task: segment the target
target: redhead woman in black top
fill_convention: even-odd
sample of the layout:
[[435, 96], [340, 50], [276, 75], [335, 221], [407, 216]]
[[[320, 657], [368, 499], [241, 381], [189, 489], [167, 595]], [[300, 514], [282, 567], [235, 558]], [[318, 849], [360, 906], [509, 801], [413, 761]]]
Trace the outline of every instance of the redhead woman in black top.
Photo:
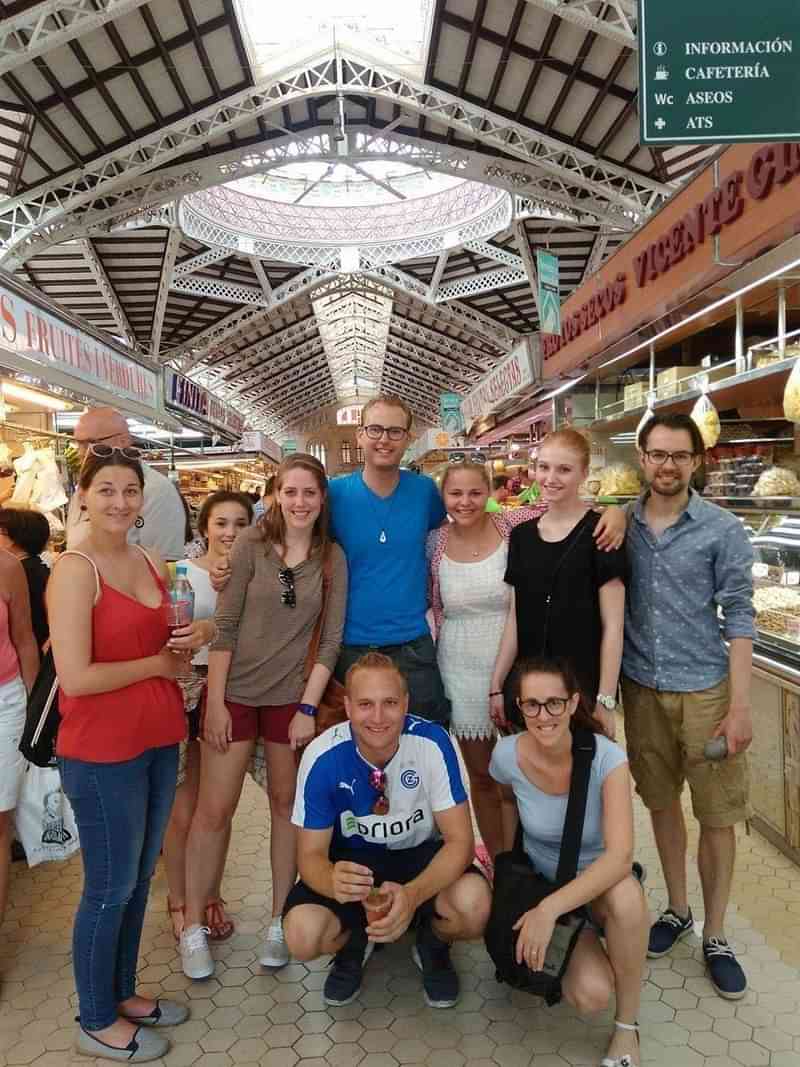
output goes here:
[[512, 599], [491, 683], [491, 717], [500, 726], [506, 724], [502, 689], [517, 658], [542, 655], [567, 657], [576, 673], [588, 708], [593, 708], [609, 737], [615, 737], [614, 712], [623, 641], [625, 556], [624, 548], [605, 552], [598, 549], [592, 535], [600, 517], [579, 497], [579, 489], [588, 472], [590, 454], [587, 439], [576, 430], [564, 429], [547, 435], [539, 450], [535, 474], [541, 490], [541, 502], [549, 505], [545, 515], [516, 527], [511, 534], [505, 580], [512, 588]]

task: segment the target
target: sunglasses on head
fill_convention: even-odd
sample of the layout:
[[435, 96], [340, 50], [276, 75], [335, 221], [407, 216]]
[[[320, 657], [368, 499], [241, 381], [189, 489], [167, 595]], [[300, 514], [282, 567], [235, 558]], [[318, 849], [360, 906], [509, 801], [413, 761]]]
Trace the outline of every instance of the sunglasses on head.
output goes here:
[[101, 444], [94, 442], [90, 442], [87, 447], [87, 452], [98, 458], [105, 459], [110, 458], [117, 453], [130, 460], [139, 460], [142, 455], [141, 450], [133, 446], [120, 447]]
[[374, 769], [370, 771], [369, 781], [370, 785], [378, 794], [373, 804], [372, 810], [372, 814], [382, 816], [389, 814], [389, 801], [386, 795], [387, 783], [386, 774], [384, 770]]
[[291, 568], [287, 567], [278, 571], [278, 579], [280, 583], [284, 588], [281, 594], [281, 603], [285, 606], [292, 608], [296, 607], [295, 580], [294, 572]]

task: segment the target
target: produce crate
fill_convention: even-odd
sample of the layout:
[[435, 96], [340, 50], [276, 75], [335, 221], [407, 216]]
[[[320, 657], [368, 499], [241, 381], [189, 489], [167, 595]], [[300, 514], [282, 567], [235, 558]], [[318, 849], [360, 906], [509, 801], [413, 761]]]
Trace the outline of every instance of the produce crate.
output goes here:
[[689, 387], [683, 385], [684, 380], [700, 372], [702, 368], [698, 366], [677, 366], [663, 370], [657, 374], [657, 394], [659, 399], [675, 396], [684, 388]]
[[648, 384], [643, 382], [639, 382], [628, 385], [624, 387], [624, 411], [636, 409], [645, 405], [647, 401]]
[[696, 375], [706, 374], [710, 383], [720, 380], [733, 372], [733, 366], [718, 368], [704, 368], [700, 366], [680, 366], [668, 368], [658, 373], [657, 378], [657, 393], [658, 399], [670, 398], [678, 395], [683, 391], [693, 388], [693, 383], [689, 380]]

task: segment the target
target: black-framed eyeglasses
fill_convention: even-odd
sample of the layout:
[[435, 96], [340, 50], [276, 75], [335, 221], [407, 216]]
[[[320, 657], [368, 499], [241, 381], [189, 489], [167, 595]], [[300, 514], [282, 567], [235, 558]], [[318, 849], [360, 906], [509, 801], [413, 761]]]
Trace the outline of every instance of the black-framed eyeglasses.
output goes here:
[[296, 606], [295, 579], [294, 572], [290, 567], [279, 569], [278, 576], [279, 583], [284, 587], [281, 593], [281, 603], [285, 606], [292, 608]]
[[98, 458], [106, 459], [111, 457], [117, 453], [130, 460], [140, 460], [143, 452], [138, 448], [134, 446], [128, 446], [122, 447], [99, 444], [95, 442], [90, 442], [87, 449], [89, 453]]
[[538, 718], [543, 708], [549, 716], [554, 718], [562, 716], [570, 699], [568, 698], [551, 697], [542, 702], [532, 698], [524, 700], [517, 698], [516, 702], [519, 709], [525, 717], [529, 717]]
[[386, 794], [387, 784], [387, 780], [385, 771], [378, 769], [372, 769], [369, 778], [370, 785], [378, 794], [373, 804], [372, 810], [372, 814], [382, 816], [389, 814], [389, 801]]
[[390, 441], [397, 442], [401, 440], [407, 435], [408, 431], [405, 427], [393, 426], [386, 427], [376, 424], [370, 424], [361, 428], [370, 440], [379, 441], [385, 434]]
[[689, 451], [681, 450], [673, 452], [669, 452], [664, 450], [655, 449], [653, 450], [644, 450], [644, 454], [650, 462], [657, 466], [664, 465], [669, 459], [677, 466], [688, 466], [694, 458], [695, 454]]

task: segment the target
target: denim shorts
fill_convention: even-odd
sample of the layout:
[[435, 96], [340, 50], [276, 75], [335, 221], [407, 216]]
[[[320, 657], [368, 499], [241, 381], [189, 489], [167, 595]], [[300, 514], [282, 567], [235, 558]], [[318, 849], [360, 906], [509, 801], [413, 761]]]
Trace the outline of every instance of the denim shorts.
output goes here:
[[409, 692], [409, 713], [447, 726], [450, 718], [450, 703], [446, 696], [437, 661], [436, 649], [432, 638], [429, 633], [404, 644], [385, 646], [342, 645], [335, 673], [338, 680], [344, 683], [348, 668], [367, 652], [380, 652], [392, 660], [407, 680]]

